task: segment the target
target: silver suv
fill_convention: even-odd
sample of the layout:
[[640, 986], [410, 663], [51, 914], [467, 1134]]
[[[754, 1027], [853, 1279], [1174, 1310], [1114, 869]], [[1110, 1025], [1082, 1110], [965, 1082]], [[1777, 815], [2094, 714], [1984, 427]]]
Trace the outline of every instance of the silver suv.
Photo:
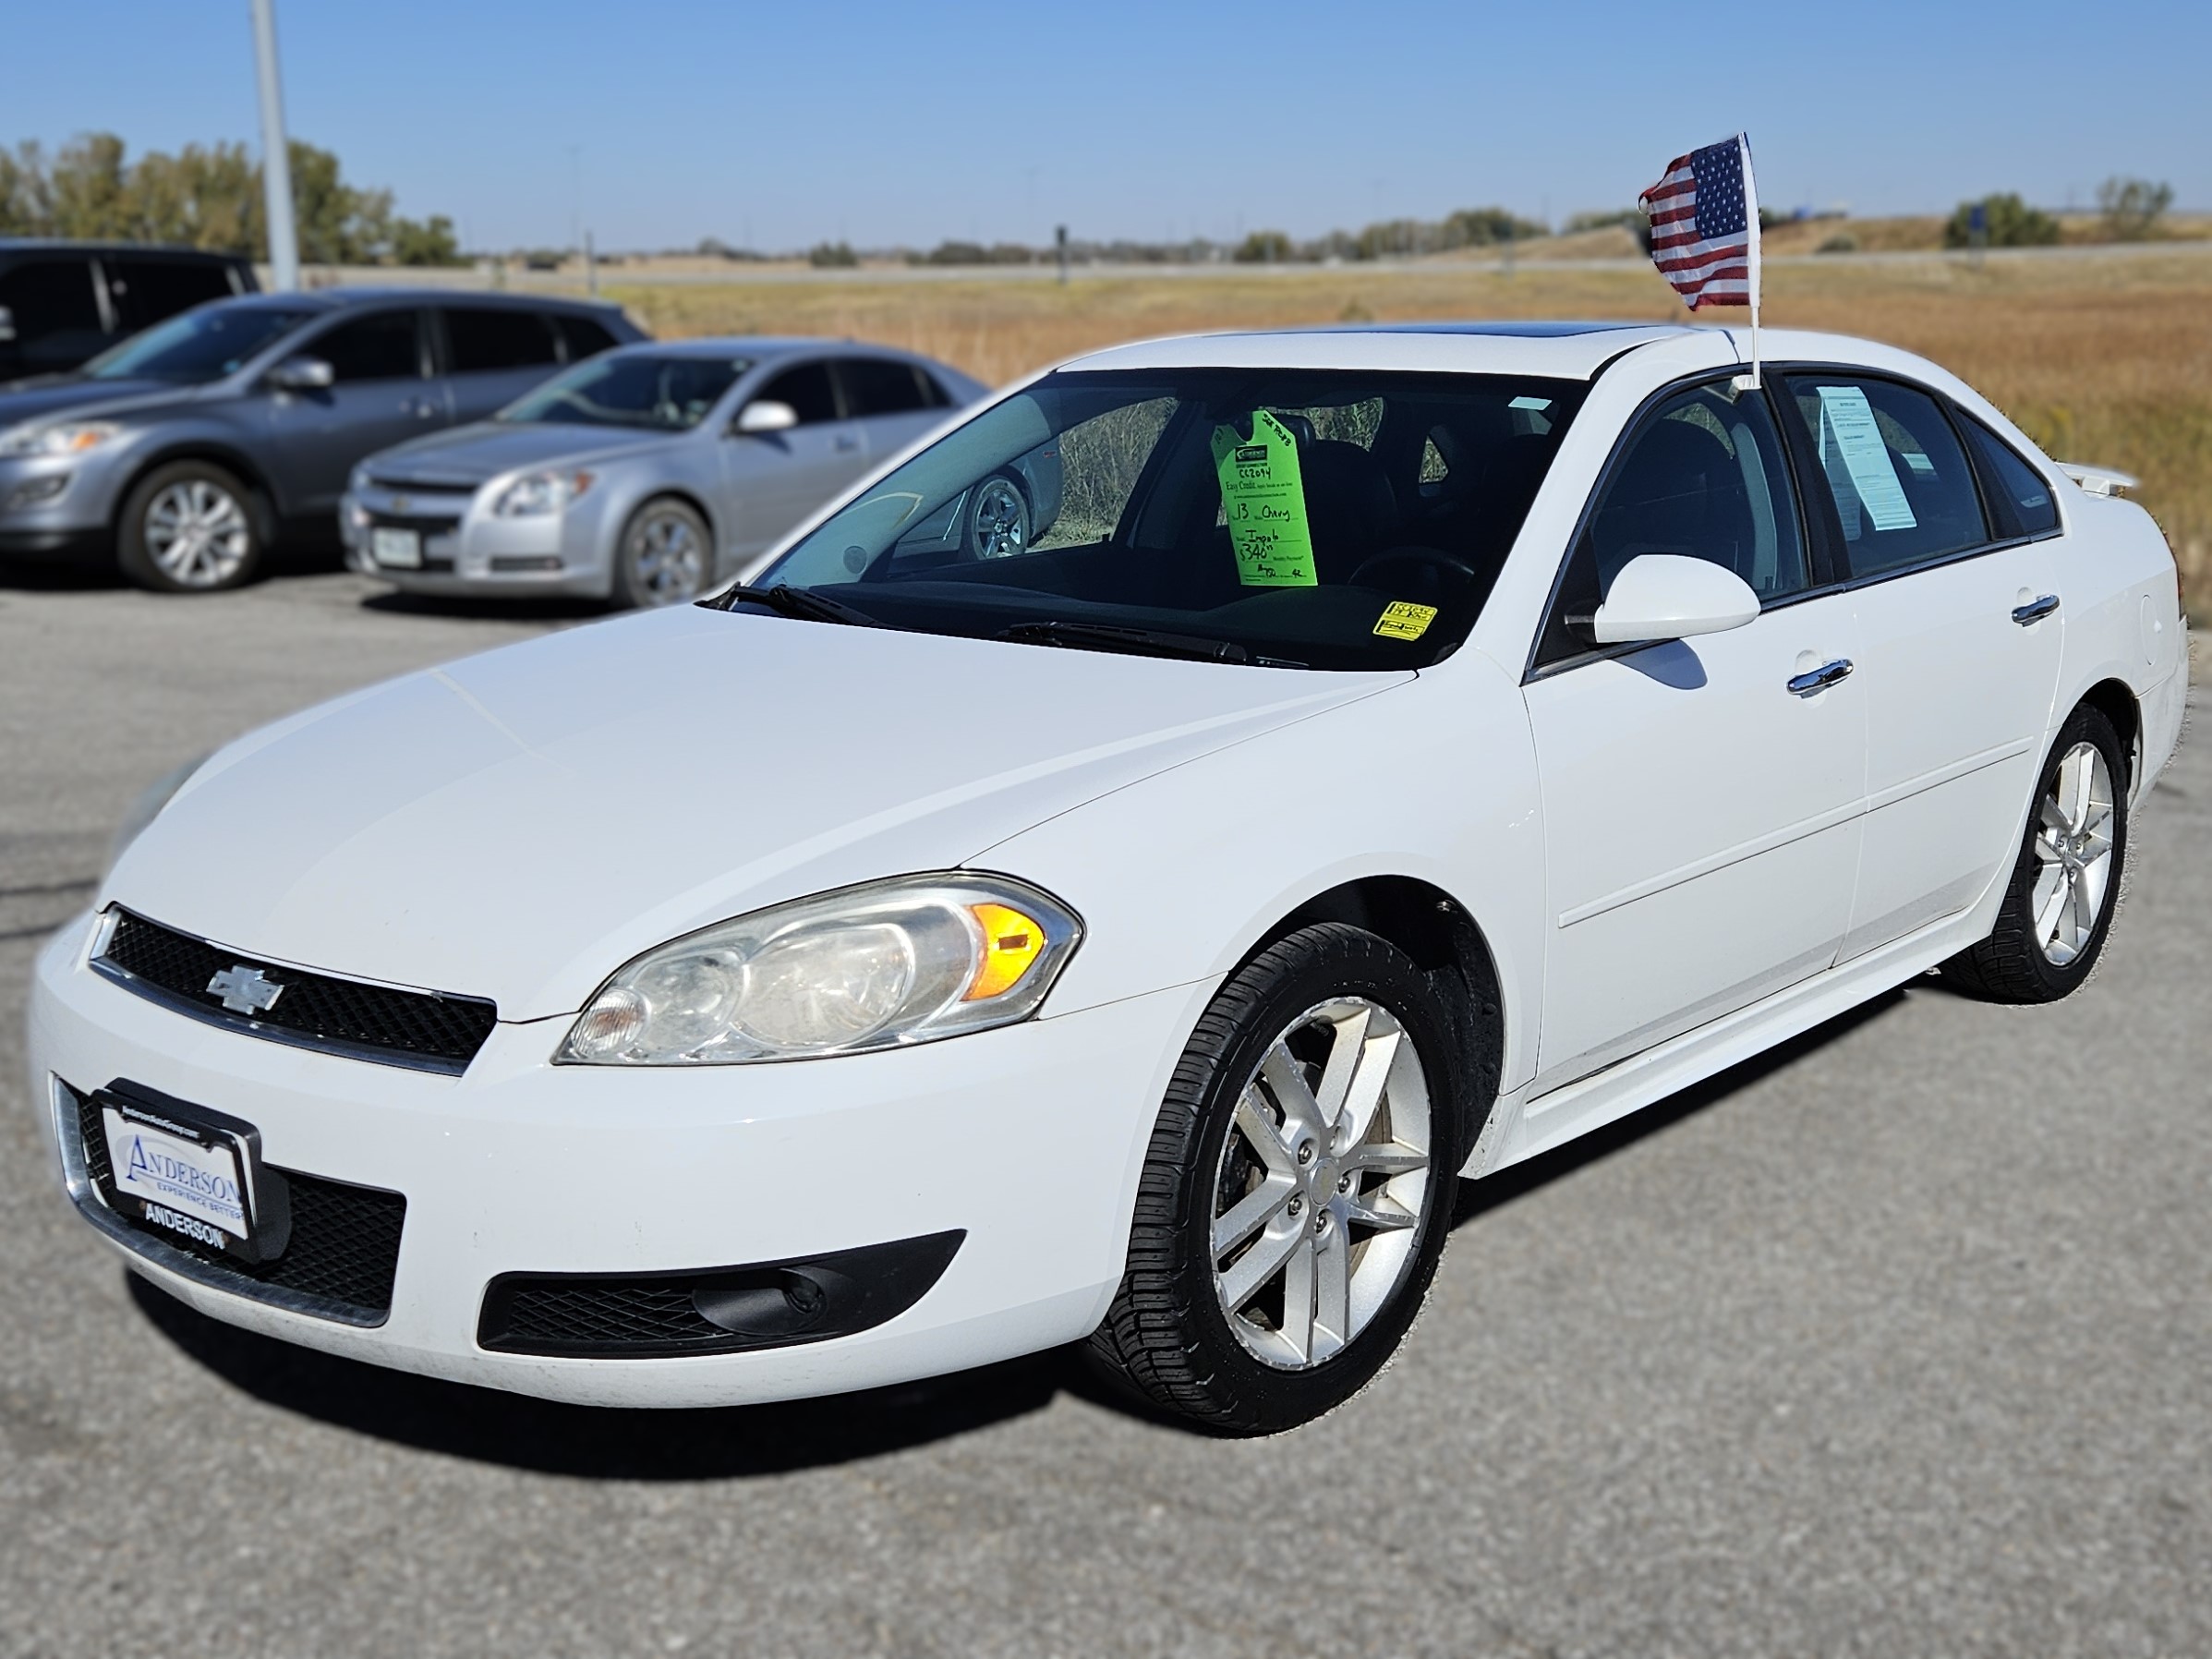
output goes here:
[[360, 289], [244, 297], [201, 306], [122, 342], [72, 374], [0, 386], [0, 555], [113, 559], [131, 579], [158, 591], [217, 590], [251, 580], [285, 524], [330, 524], [355, 463], [404, 439], [485, 418], [570, 363], [646, 336], [615, 308], [537, 297]]

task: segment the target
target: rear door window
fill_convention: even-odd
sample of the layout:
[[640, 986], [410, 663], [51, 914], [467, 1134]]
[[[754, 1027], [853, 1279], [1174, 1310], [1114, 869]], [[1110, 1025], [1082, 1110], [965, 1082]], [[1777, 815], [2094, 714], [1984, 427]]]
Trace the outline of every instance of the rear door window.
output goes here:
[[338, 383], [422, 378], [419, 328], [420, 312], [408, 309], [379, 312], [344, 322], [304, 346], [304, 353], [330, 362]]
[[843, 359], [837, 364], [837, 373], [842, 383], [848, 417], [861, 418], [913, 413], [931, 406], [916, 370], [908, 363], [889, 359], [855, 357]]
[[1990, 539], [1974, 472], [1949, 419], [1932, 396], [1892, 381], [1870, 378], [1805, 374], [1787, 377], [1787, 401], [1804, 425], [1815, 460], [1814, 479], [1807, 488], [1825, 491], [1834, 508], [1854, 578], [1880, 575], [1973, 549]]
[[782, 402], [792, 406], [802, 425], [838, 420], [839, 408], [828, 365], [820, 361], [795, 366], [774, 377], [758, 394], [756, 401]]
[[1961, 416], [1959, 425], [1982, 464], [1996, 532], [2008, 539], [2048, 535], [2059, 527], [2057, 507], [2048, 480], [2005, 442], [1970, 417]]
[[559, 360], [558, 347], [550, 319], [539, 311], [518, 309], [484, 307], [451, 307], [444, 311], [450, 373], [492, 372], [556, 365]]
[[234, 292], [227, 269], [212, 262], [191, 260], [165, 260], [103, 256], [103, 264], [116, 313], [124, 332], [136, 332], [207, 301], [230, 297]]
[[107, 341], [90, 259], [77, 257], [20, 260], [0, 272], [0, 306], [9, 312], [8, 329], [14, 339], [0, 338], [0, 361], [10, 357], [27, 367], [74, 365], [101, 349]]
[[553, 319], [564, 339], [566, 360], [574, 363], [614, 347], [618, 343], [610, 331], [596, 321], [586, 318], [563, 314]]

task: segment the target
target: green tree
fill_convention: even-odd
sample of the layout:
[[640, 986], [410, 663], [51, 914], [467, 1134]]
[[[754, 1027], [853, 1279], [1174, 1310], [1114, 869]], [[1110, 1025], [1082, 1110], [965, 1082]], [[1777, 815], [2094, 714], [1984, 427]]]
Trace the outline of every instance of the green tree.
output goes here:
[[89, 134], [62, 148], [48, 175], [54, 235], [77, 238], [126, 238], [133, 230], [122, 139], [110, 133]]
[[388, 253], [393, 263], [403, 266], [451, 266], [464, 263], [450, 217], [438, 213], [422, 222], [402, 217], [393, 219]]
[[1232, 258], [1236, 262], [1255, 263], [1287, 263], [1298, 257], [1291, 237], [1277, 229], [1251, 232], [1233, 252]]
[[818, 269], [844, 269], [857, 266], [857, 256], [848, 243], [841, 241], [834, 243], [824, 242], [816, 246], [808, 252], [809, 265]]
[[2107, 235], [2117, 241], [2145, 240], [2154, 234], [2157, 223], [2171, 205], [2173, 192], [2170, 184], [2138, 178], [2115, 176], [2107, 179], [2098, 188], [2097, 198]]
[[[1993, 193], [1982, 199], [1987, 247], [2021, 247], [2057, 244], [2061, 230], [2054, 217], [2025, 204], [2018, 193]], [[1944, 243], [1952, 248], [1972, 246], [1974, 202], [1961, 202], [1944, 228]]]

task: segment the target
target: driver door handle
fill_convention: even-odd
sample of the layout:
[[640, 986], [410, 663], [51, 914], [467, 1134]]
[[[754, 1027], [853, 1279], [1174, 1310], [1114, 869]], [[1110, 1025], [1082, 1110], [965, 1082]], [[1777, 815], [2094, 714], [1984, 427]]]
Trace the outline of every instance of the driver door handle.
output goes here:
[[419, 418], [433, 418], [439, 412], [438, 406], [429, 399], [410, 398], [404, 401], [402, 406], [403, 412], [411, 414]]
[[2011, 612], [2012, 620], [2017, 624], [2027, 627], [2059, 611], [2061, 604], [2060, 597], [2055, 594], [2045, 594], [2029, 602], [2014, 607]]
[[1851, 660], [1836, 658], [1808, 672], [1793, 676], [1786, 683], [1787, 691], [1798, 696], [1809, 697], [1839, 683], [1852, 674], [1855, 666]]

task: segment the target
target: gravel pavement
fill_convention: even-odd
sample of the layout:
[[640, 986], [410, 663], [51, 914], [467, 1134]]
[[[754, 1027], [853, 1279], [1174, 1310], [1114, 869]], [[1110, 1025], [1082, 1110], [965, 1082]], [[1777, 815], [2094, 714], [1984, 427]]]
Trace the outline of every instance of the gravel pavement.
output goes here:
[[1428, 1311], [1394, 1367], [1346, 1411], [1272, 1442], [1211, 1442], [1096, 1402], [1056, 1355], [883, 1393], [780, 1407], [655, 1414], [563, 1408], [385, 1373], [230, 1331], [130, 1279], [60, 1201], [30, 1116], [18, 1012], [36, 941], [85, 901], [119, 812], [157, 774], [249, 725], [368, 681], [580, 619], [379, 607], [355, 577], [317, 575], [209, 600], [0, 582], [0, 1655], [1161, 1653], [2189, 1655], [2212, 1652], [2212, 748], [2187, 746], [2136, 822], [2133, 890], [2097, 980], [2059, 1008], [2004, 1011], [1916, 986], [1541, 1164], [1463, 1190], [1464, 1217]]

